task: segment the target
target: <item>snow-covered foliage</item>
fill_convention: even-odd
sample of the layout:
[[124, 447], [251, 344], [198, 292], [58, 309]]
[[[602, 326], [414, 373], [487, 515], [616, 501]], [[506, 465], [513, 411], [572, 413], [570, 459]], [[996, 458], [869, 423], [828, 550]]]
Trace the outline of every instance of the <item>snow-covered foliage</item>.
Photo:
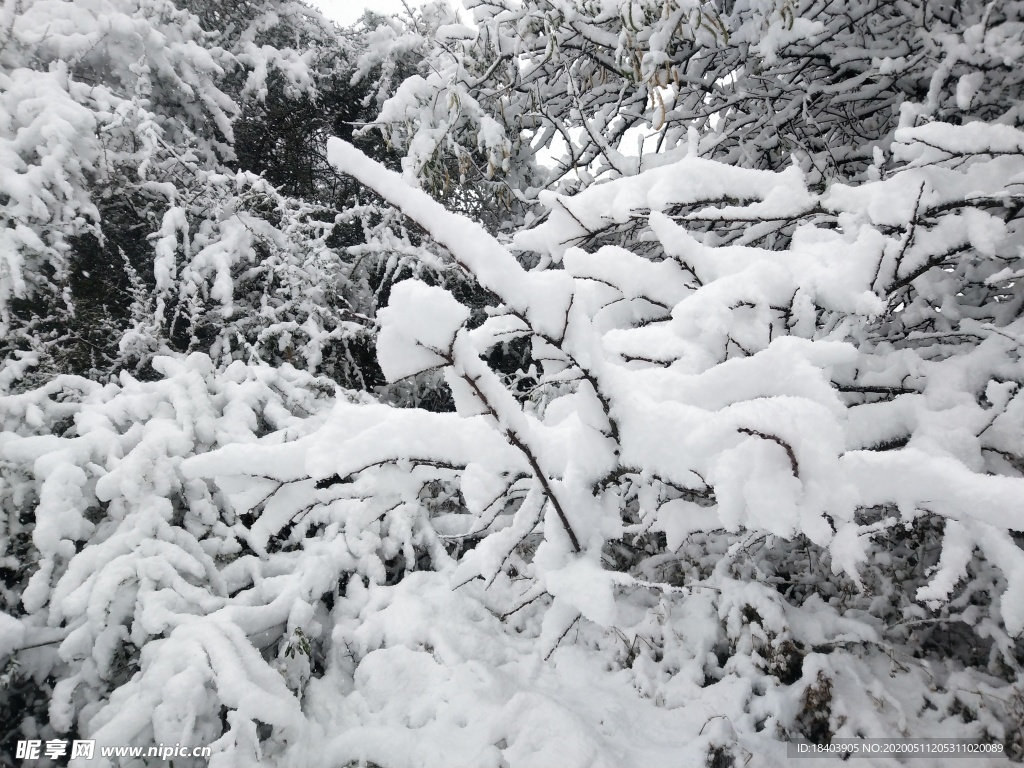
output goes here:
[[[296, 572], [279, 531], [297, 510], [293, 508], [272, 532], [252, 519], [254, 505], [279, 506], [296, 488], [275, 483], [211, 486], [185, 471], [188, 459], [220, 447], [290, 442], [321, 423], [335, 386], [286, 366], [277, 369], [234, 363], [218, 376], [209, 357], [197, 354], [184, 359], [159, 358], [153, 363], [164, 379], [142, 383], [125, 374], [106, 387], [77, 377], [61, 376], [41, 389], [0, 397], [0, 502], [5, 513], [0, 525], [5, 581], [0, 651], [6, 656], [21, 649], [6, 674], [6, 686], [20, 692], [5, 699], [3, 723], [16, 726], [23, 739], [86, 732], [117, 743], [247, 741], [254, 717], [278, 727], [297, 722], [300, 711], [283, 678], [265, 662], [258, 650], [309, 631], [322, 590], [303, 603], [303, 581], [330, 579], [328, 567], [343, 570], [347, 561], [329, 557], [330, 543]], [[220, 705], [235, 709], [225, 728]], [[278, 563], [267, 571], [268, 546]]]
[[[571, 196], [541, 195], [549, 216], [513, 243], [539, 253], [546, 268], [528, 271], [481, 227], [452, 214], [339, 141], [331, 145], [331, 158], [426, 228], [497, 301], [482, 324], [466, 324], [471, 312], [444, 290], [411, 280], [394, 287], [391, 306], [380, 313], [379, 360], [389, 379], [442, 368], [461, 418], [398, 410], [384, 424], [332, 439], [308, 466], [314, 478], [391, 488], [393, 469], [411, 463], [409, 495], [426, 480], [458, 485], [463, 514], [443, 518], [448, 537], [473, 544], [452, 571], [453, 584], [485, 583], [492, 609], [504, 616], [539, 615], [538, 653], [549, 655], [577, 622], [632, 639], [633, 654], [650, 654], [651, 678], [636, 682], [641, 691], [665, 701], [682, 662], [666, 662], [671, 632], [686, 637], [693, 624], [668, 622], [664, 612], [686, 614], [699, 602], [709, 614], [709, 647], [726, 656], [715, 663], [701, 654], [698, 685], [737, 677], [750, 687], [740, 723], [790, 734], [880, 735], [885, 729], [850, 698], [825, 693], [855, 687], [856, 665], [881, 653], [935, 654], [934, 626], [954, 627], [982, 684], [993, 687], [987, 736], [1013, 744], [1020, 727], [1019, 699], [1024, 593], [1022, 434], [1019, 271], [1021, 236], [1013, 217], [1024, 172], [1024, 133], [1008, 126], [929, 124], [897, 130], [891, 149], [898, 166], [878, 181], [812, 192], [798, 167], [779, 172], [733, 168], [693, 156]], [[777, 250], [689, 234], [689, 222], [755, 222], [744, 239], [763, 242], [765, 228], [789, 227], [788, 248]], [[935, 698], [918, 686], [914, 704], [878, 701], [883, 721], [935, 708], [934, 725], [957, 712], [961, 681]], [[506, 381], [484, 362], [495, 346], [516, 337], [529, 339], [534, 367]], [[643, 228], [649, 241], [642, 256], [612, 244], [588, 252], [572, 244], [606, 238], [617, 228]], [[781, 682], [833, 703], [783, 708], [765, 703]], [[940, 662], [907, 658], [892, 673], [923, 680]], [[851, 645], [859, 658], [818, 658]]]
[[[782, 0], [536, 0], [481, 2], [465, 2], [475, 26], [470, 28], [442, 3], [427, 4], [415, 18], [380, 28], [362, 61], [362, 73], [376, 72], [382, 107], [378, 122], [405, 152], [407, 178], [423, 177], [432, 191], [462, 178], [487, 191], [486, 198], [515, 209], [515, 201], [533, 201], [541, 190], [576, 191], [597, 179], [633, 175], [644, 167], [672, 162], [692, 152], [737, 166], [779, 170], [796, 161], [815, 188], [832, 179], [859, 179], [868, 174], [878, 152], [887, 152], [902, 105], [912, 101], [917, 115], [957, 123], [971, 118], [1020, 125], [1022, 96], [1020, 2], [940, 2], [873, 0], [855, 3]], [[417, 75], [396, 83], [389, 73], [414, 50], [422, 58]]]
[[124, 367], [142, 369], [155, 354], [171, 350], [203, 350], [218, 360], [285, 361], [359, 382], [349, 343], [365, 346], [369, 323], [361, 314], [344, 255], [330, 239], [336, 224], [334, 207], [283, 195], [265, 180], [237, 165], [233, 129], [246, 104], [261, 103], [273, 88], [287, 98], [316, 98], [318, 82], [346, 64], [340, 40], [312, 9], [295, 3], [202, 3], [192, 11], [162, 1], [72, 2], [30, 0], [5, 5], [0, 61], [0, 161], [4, 181], [0, 204], [0, 332], [5, 350], [32, 350], [42, 356], [35, 382], [55, 371], [108, 374]]
[[[147, 203], [149, 274], [127, 260], [134, 311], [115, 369], [152, 359], [153, 380], [40, 375], [50, 350], [11, 349], [0, 372], [0, 724], [18, 738], [88, 737], [105, 744], [213, 744], [212, 765], [413, 766], [783, 766], [786, 739], [972, 737], [1024, 760], [1024, 230], [1023, 3], [865, 2], [500, 0], [473, 4], [474, 26], [435, 2], [407, 20], [369, 20], [357, 74], [381, 112], [361, 140], [385, 129], [392, 170], [337, 137], [309, 162], [360, 191], [345, 211], [325, 188], [303, 199], [230, 159], [243, 100], [310, 94], [319, 32], [292, 27], [302, 8], [285, 5], [124, 11], [183, 44], [166, 68], [142, 48], [124, 72], [188, 86], [211, 121], [108, 86], [81, 87], [73, 66], [44, 66], [26, 50], [62, 39], [25, 33], [0, 58], [54, 88], [93, 122], [68, 129], [83, 150], [45, 162], [22, 146], [24, 168], [64, 169], [37, 211], [10, 193], [9, 318], [17, 317], [16, 291], [61, 294], [61, 273], [88, 234], [127, 238], [103, 189]], [[147, 151], [133, 122], [105, 123], [89, 100], [104, 95], [183, 132]], [[76, 3], [102, 30], [85, 52], [127, 62], [109, 6]], [[337, 349], [375, 334], [372, 366]], [[389, 383], [374, 389], [359, 373], [375, 365]], [[136, 82], [107, 66], [103, 82]], [[338, 388], [322, 371], [371, 391]]]

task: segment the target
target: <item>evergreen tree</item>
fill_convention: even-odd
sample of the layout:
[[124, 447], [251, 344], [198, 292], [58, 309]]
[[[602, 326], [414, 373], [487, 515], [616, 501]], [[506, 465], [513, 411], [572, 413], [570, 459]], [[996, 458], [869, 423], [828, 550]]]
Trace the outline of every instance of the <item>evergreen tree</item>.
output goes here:
[[[3, 52], [10, 180], [4, 201], [8, 238], [0, 295], [5, 354], [32, 353], [38, 361], [35, 382], [62, 371], [104, 377], [123, 369], [144, 372], [155, 353], [204, 350], [225, 364], [234, 359], [288, 361], [358, 386], [375, 376], [371, 349], [372, 303], [344, 248], [361, 239], [360, 213], [351, 211], [354, 190], [326, 165], [323, 154], [328, 134], [351, 135], [349, 123], [360, 116], [361, 94], [347, 84], [357, 43], [302, 3], [199, 4], [180, 9], [171, 4], [21, 4], [12, 15]], [[73, 28], [54, 27], [54, 12], [75, 19]]]

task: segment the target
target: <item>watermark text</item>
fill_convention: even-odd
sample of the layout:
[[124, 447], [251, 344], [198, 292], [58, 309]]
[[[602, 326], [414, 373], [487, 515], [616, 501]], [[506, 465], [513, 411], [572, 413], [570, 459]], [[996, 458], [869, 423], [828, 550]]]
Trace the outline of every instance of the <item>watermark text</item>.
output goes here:
[[[16, 743], [16, 758], [21, 760], [56, 759], [62, 757], [92, 759], [97, 753], [95, 740], [75, 740], [54, 739], [50, 740], [21, 740]], [[194, 757], [209, 758], [212, 754], [212, 747], [189, 747], [178, 744], [172, 745], [161, 745], [146, 747], [112, 746], [101, 746], [98, 751], [100, 756], [107, 758], [157, 758], [163, 760]]]

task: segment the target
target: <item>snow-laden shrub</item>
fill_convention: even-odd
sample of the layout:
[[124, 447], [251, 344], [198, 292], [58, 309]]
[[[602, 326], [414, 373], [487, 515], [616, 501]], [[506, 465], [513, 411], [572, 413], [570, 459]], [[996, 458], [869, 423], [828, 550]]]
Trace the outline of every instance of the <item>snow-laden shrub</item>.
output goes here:
[[[544, 520], [545, 540], [536, 556], [557, 574], [571, 553], [595, 552], [622, 533], [661, 532], [673, 550], [692, 530], [749, 528], [785, 538], [801, 534], [833, 556], [837, 569], [856, 583], [872, 537], [931, 513], [947, 520], [947, 556], [920, 597], [941, 604], [959, 583], [975, 547], [1000, 566], [1014, 591], [1021, 559], [1010, 533], [1017, 530], [1020, 452], [1016, 341], [1020, 234], [998, 214], [1020, 196], [1013, 188], [1024, 169], [1023, 133], [1005, 126], [936, 124], [897, 131], [895, 151], [905, 164], [887, 180], [812, 194], [797, 169], [777, 173], [729, 168], [694, 157], [568, 197], [549, 196], [550, 217], [515, 240], [561, 268], [525, 271], [508, 250], [469, 221], [453, 216], [339, 141], [331, 145], [334, 160], [430, 230], [462, 266], [501, 301], [480, 326], [466, 327], [470, 312], [445, 290], [409, 280], [393, 289], [391, 307], [381, 312], [380, 363], [391, 380], [443, 368], [467, 433], [463, 442], [447, 438], [442, 461], [464, 471], [461, 490], [471, 516], [498, 516], [514, 486], [523, 498], [508, 529], [480, 543], [462, 564], [467, 576], [493, 577], [522, 538]], [[698, 241], [685, 230], [689, 218], [796, 222], [791, 247], [784, 251]], [[495, 344], [512, 336], [528, 336], [535, 350], [537, 384], [529, 398], [517, 398], [481, 359]], [[611, 245], [589, 254], [570, 244], [610, 225], [643, 220], [663, 251], [662, 260], [643, 258]], [[994, 596], [999, 621], [1016, 636], [1024, 627], [1016, 602]], [[637, 528], [622, 530], [621, 511], [636, 496]], [[490, 420], [497, 437], [487, 450], [477, 425]], [[347, 459], [332, 471], [344, 479], [363, 469]], [[708, 206], [676, 222], [671, 213], [703, 202]], [[404, 434], [415, 435], [416, 412], [395, 414], [411, 421]], [[593, 614], [608, 619], [611, 602]]]
[[[693, 631], [708, 633], [691, 676], [698, 686], [734, 675], [758, 697], [773, 698], [771, 679], [804, 691], [791, 706], [749, 702], [743, 711], [755, 727], [822, 740], [835, 735], [883, 735], [886, 717], [871, 720], [849, 687], [881, 651], [908, 653], [893, 670], [921, 682], [930, 674], [914, 656], [962, 655], [984, 680], [977, 688], [955, 684], [933, 700], [916, 684], [908, 702], [878, 702], [902, 712], [936, 708], [934, 721], [969, 710], [975, 732], [1010, 744], [1018, 726], [1024, 565], [1020, 340], [1020, 231], [1013, 217], [1024, 167], [1024, 133], [1008, 126], [931, 124], [897, 130], [891, 151], [898, 165], [879, 181], [812, 192], [796, 167], [779, 173], [733, 168], [693, 157], [584, 190], [573, 197], [541, 196], [549, 212], [543, 223], [516, 236], [514, 246], [541, 254], [541, 268], [530, 271], [477, 225], [452, 214], [338, 141], [330, 157], [432, 233], [460, 266], [498, 299], [483, 323], [469, 323], [470, 310], [442, 289], [411, 280], [394, 287], [390, 307], [380, 313], [379, 361], [391, 380], [441, 369], [461, 417], [402, 411], [317, 453], [309, 472], [323, 482], [387, 485], [394, 467], [415, 467], [416, 481], [458, 482], [463, 514], [444, 519], [449, 537], [470, 545], [451, 575], [456, 586], [483, 583], [501, 616], [542, 615], [537, 641], [546, 656], [581, 622], [627, 638], [626, 659], [649, 656], [657, 670], [642, 689], [655, 699], [679, 683], [680, 660], [666, 663], [667, 648]], [[490, 350], [516, 337], [533, 347], [528, 393], [486, 364]], [[748, 237], [724, 245], [687, 231], [688, 222], [753, 222]], [[588, 253], [577, 246], [617, 228], [632, 229], [644, 255], [611, 244]], [[768, 226], [792, 231], [784, 251], [754, 246]], [[707, 631], [666, 617], [704, 604]], [[694, 537], [729, 547], [690, 554]], [[853, 647], [866, 661], [830, 654]]]
[[[286, 366], [278, 369], [234, 363], [217, 376], [210, 358], [198, 354], [184, 359], [158, 358], [154, 363], [163, 380], [142, 383], [125, 374], [106, 387], [75, 376], [58, 377], [43, 388], [0, 397], [0, 529], [4, 582], [0, 653], [5, 659], [8, 688], [1, 700], [4, 721], [22, 738], [114, 731], [122, 740], [142, 737], [171, 744], [190, 738], [209, 743], [225, 734], [221, 705], [234, 708], [226, 738], [246, 738], [254, 717], [277, 726], [298, 721], [299, 711], [282, 677], [267, 665], [259, 651], [286, 630], [297, 638], [310, 629], [320, 592], [306, 606], [299, 583], [264, 578], [253, 547], [265, 557], [268, 537], [249, 536], [251, 510], [234, 493], [256, 504], [251, 488], [214, 488], [181, 472], [184, 459], [225, 445], [250, 444], [267, 435], [278, 444], [317, 426], [335, 393], [333, 385]], [[116, 704], [137, 690], [140, 667], [148, 676], [141, 695], [148, 703], [121, 709]], [[309, 562], [317, 580], [330, 577], [318, 560]], [[332, 568], [345, 568], [345, 561], [332, 560]], [[22, 372], [34, 361], [22, 359]]]

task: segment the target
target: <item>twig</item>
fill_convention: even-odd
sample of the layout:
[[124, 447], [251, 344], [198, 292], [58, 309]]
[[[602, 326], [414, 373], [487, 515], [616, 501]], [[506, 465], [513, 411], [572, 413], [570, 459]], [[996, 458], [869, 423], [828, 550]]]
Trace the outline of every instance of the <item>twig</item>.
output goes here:
[[772, 434], [765, 433], [747, 428], [738, 428], [738, 432], [756, 437], [773, 442], [781, 446], [785, 450], [790, 462], [793, 475], [798, 478], [800, 478], [798, 461], [792, 448], [789, 444], [777, 436]]

